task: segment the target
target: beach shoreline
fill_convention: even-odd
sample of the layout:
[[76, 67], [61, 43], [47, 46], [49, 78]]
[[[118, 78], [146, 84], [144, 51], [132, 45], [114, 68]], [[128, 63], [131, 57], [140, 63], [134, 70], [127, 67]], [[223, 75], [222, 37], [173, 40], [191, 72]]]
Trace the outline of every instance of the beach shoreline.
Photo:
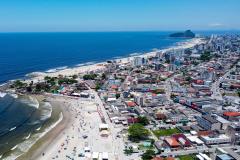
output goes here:
[[86, 65], [76, 65], [75, 67], [69, 68], [63, 67], [65, 68], [61, 70], [57, 70], [54, 72], [33, 72], [26, 75], [26, 76], [30, 78], [26, 79], [27, 82], [33, 81], [34, 82], [41, 81], [43, 80], [45, 76], [56, 77], [60, 75], [69, 76], [71, 76], [77, 74], [81, 74], [90, 72], [95, 71], [93, 72], [102, 71], [105, 67], [105, 66], [107, 63], [107, 61], [116, 61], [120, 64], [126, 63], [133, 60], [134, 57], [148, 57], [156, 55], [156, 53], [161, 52], [163, 53], [168, 51], [173, 50], [183, 49], [190, 48], [194, 46], [199, 44], [204, 43], [204, 39], [200, 38], [195, 38], [188, 40], [181, 42], [176, 45], [163, 49], [157, 49], [153, 51], [147, 52], [142, 54], [132, 55], [131, 54], [127, 56], [126, 57], [106, 60], [102, 62], [98, 62], [94, 63], [95, 62], [88, 63], [90, 62], [84, 63]]
[[18, 157], [17, 160], [24, 160], [28, 159], [29, 160], [35, 160], [36, 158], [41, 156], [43, 152], [42, 151], [51, 143], [57, 138], [56, 134], [57, 135], [61, 134], [62, 132], [68, 125], [71, 120], [71, 116], [69, 111], [67, 107], [63, 106], [66, 104], [63, 104], [55, 99], [55, 101], [52, 97], [49, 101], [53, 107], [58, 107], [61, 111], [60, 115], [58, 120], [48, 128], [45, 129], [49, 131], [45, 131], [41, 137], [34, 143], [27, 152], [23, 154]]

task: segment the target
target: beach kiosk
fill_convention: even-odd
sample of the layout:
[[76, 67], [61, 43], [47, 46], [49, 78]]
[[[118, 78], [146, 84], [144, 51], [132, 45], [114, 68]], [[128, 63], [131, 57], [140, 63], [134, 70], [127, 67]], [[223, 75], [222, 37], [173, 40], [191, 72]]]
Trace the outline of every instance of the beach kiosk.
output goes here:
[[101, 137], [108, 137], [109, 135], [109, 128], [108, 124], [103, 124], [105, 123], [99, 125], [99, 129]]
[[100, 132], [104, 130], [107, 130], [108, 132], [109, 128], [108, 124], [103, 123], [99, 125], [99, 130]]

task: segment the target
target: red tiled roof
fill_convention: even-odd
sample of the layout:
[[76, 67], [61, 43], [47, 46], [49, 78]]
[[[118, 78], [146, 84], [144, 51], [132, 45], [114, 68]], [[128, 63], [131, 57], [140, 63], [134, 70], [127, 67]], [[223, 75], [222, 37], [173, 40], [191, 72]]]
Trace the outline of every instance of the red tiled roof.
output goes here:
[[198, 136], [207, 136], [213, 133], [211, 132], [213, 131], [199, 131], [198, 134]]
[[125, 103], [128, 105], [126, 106], [131, 107], [135, 107], [136, 105], [134, 102], [130, 101]]
[[139, 121], [139, 119], [137, 118], [128, 118], [127, 121], [129, 124], [136, 123], [140, 122]]
[[151, 160], [164, 160], [164, 158], [159, 157], [155, 157]]
[[112, 85], [111, 88], [113, 89], [117, 89], [119, 87], [116, 85]]
[[175, 138], [171, 137], [172, 138], [165, 138], [165, 140], [168, 144], [168, 145], [172, 147], [176, 147], [180, 146], [180, 145]]
[[187, 147], [192, 145], [191, 144], [189, 140], [188, 140], [184, 134], [176, 134], [171, 137], [173, 137], [180, 142], [182, 138], [182, 143], [183, 143], [185, 144], [181, 144]]
[[240, 116], [240, 112], [224, 112], [223, 115], [226, 116], [231, 117], [235, 117]]

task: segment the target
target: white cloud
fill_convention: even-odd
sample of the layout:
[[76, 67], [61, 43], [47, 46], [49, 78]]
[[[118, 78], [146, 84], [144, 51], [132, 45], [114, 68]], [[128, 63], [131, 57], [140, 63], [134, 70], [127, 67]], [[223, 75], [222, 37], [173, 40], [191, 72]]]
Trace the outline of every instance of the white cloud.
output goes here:
[[225, 25], [221, 23], [220, 23], [213, 23], [208, 25], [211, 27], [221, 27]]

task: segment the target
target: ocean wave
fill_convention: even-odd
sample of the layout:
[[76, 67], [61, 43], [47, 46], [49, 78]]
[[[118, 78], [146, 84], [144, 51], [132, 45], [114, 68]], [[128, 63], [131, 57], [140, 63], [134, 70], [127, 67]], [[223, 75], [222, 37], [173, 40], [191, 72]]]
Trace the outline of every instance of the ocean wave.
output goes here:
[[7, 94], [8, 93], [0, 92], [0, 98], [4, 98]]
[[42, 123], [38, 120], [35, 121], [27, 124], [31, 126], [34, 125]]
[[10, 96], [16, 99], [18, 98], [18, 95], [16, 94], [10, 94]]
[[77, 67], [85, 66], [84, 65], [84, 63], [79, 64], [75, 65]]
[[50, 69], [44, 72], [47, 73], [53, 73], [57, 72], [57, 71], [56, 67], [55, 69]]
[[10, 127], [9, 131], [12, 131], [16, 129], [17, 127], [16, 126], [11, 128]]
[[46, 120], [50, 118], [52, 114], [52, 107], [50, 103], [49, 102], [45, 102], [42, 107], [43, 109], [42, 108], [41, 113], [40, 120], [42, 121]]
[[35, 130], [38, 131], [41, 129], [41, 125], [40, 127]]
[[[10, 159], [15, 159], [20, 156], [24, 153], [28, 152], [29, 149], [40, 139], [45, 135], [51, 130], [57, 126], [63, 119], [63, 115], [62, 112], [61, 112], [57, 121], [47, 128], [45, 128], [45, 130], [43, 132], [35, 134], [30, 136], [29, 139], [26, 140], [19, 144], [18, 145], [18, 149], [23, 153], [16, 155], [11, 156], [13, 157], [7, 157]], [[35, 129], [39, 131], [42, 128], [40, 127], [37, 129]]]
[[68, 66], [64, 66], [56, 68], [58, 70], [63, 70], [68, 68]]
[[93, 61], [91, 62], [81, 63], [76, 65], [76, 67], [86, 66], [91, 65], [97, 63]]
[[11, 151], [15, 150], [18, 146], [19, 145], [15, 145], [15, 146], [11, 148]]
[[37, 109], [39, 108], [39, 103], [37, 99], [31, 96], [29, 96], [29, 99], [21, 99], [20, 101], [23, 103], [27, 104], [29, 106], [33, 107]]
[[143, 53], [135, 52], [137, 53], [132, 53], [128, 55], [130, 56], [137, 56], [142, 54]]
[[68, 66], [61, 66], [59, 67], [50, 69], [44, 72], [47, 73], [55, 73], [55, 72], [63, 70], [68, 68]]
[[0, 87], [4, 86], [8, 83], [2, 83], [1, 85], [0, 83]]
[[30, 138], [31, 134], [31, 133], [26, 137], [23, 139], [26, 140]]
[[36, 108], [37, 110], [39, 107], [39, 102], [35, 97], [34, 99], [31, 95], [30, 98], [30, 99], [32, 103], [29, 105]]

